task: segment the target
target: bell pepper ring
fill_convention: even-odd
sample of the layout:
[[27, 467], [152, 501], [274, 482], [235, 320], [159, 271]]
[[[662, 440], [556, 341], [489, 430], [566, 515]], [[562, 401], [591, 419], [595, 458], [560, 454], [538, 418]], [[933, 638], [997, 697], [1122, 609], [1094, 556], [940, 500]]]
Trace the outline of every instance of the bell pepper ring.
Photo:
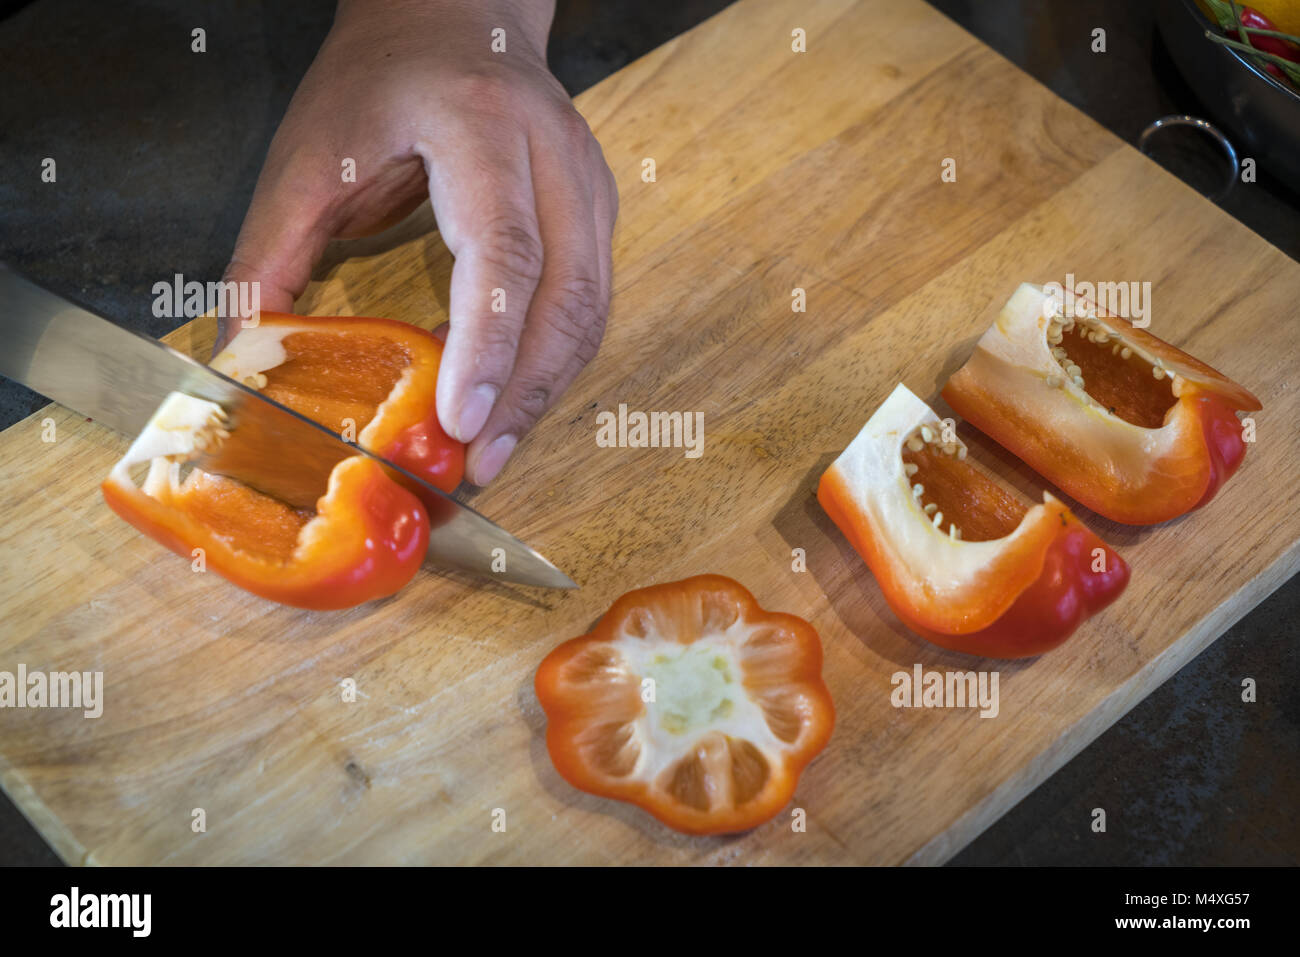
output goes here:
[[1236, 412], [1262, 409], [1256, 396], [1204, 363], [1121, 318], [1103, 315], [1088, 301], [1065, 317], [1063, 296], [1031, 284], [1021, 284], [979, 341], [970, 359], [948, 381], [941, 393], [952, 409], [1080, 503], [1117, 522], [1139, 525], [1162, 523], [1206, 504], [1241, 464], [1246, 447]]
[[[429, 537], [429, 513], [418, 497], [367, 456], [348, 455], [330, 470], [328, 485], [311, 508], [298, 507], [258, 489], [280, 485], [254, 481], [258, 475], [293, 476], [292, 464], [279, 461], [280, 450], [257, 436], [232, 445], [244, 482], [190, 466], [202, 455], [221, 450], [228, 433], [225, 412], [212, 402], [173, 392], [101, 486], [106, 502], [125, 520], [186, 559], [202, 548], [204, 565], [244, 589], [279, 603], [317, 610], [341, 609], [391, 595], [411, 580], [423, 560]], [[213, 362], [214, 367], [375, 451], [446, 491], [454, 490], [463, 475], [464, 448], [440, 430], [433, 405], [441, 344], [428, 332], [387, 320], [302, 317], [263, 313], [259, 324], [243, 330]], [[147, 474], [138, 486], [131, 471], [147, 465]]]
[[1028, 507], [967, 459], [967, 446], [917, 397], [900, 383], [820, 480], [817, 495], [820, 504], [871, 569], [888, 604], [907, 627], [940, 647], [986, 657], [1017, 658], [1038, 655], [1062, 644], [1084, 620], [1114, 600], [1127, 584], [1130, 569], [1120, 556], [1082, 525], [1062, 503], [1045, 491], [1042, 504]]
[[575, 788], [637, 805], [671, 828], [690, 834], [734, 833], [751, 829], [775, 816], [790, 801], [803, 768], [827, 745], [834, 723], [834, 705], [821, 676], [822, 648], [815, 629], [797, 616], [764, 611], [745, 587], [724, 576], [704, 575], [632, 591], [619, 598], [590, 633], [559, 645], [541, 663], [535, 681], [536, 694], [548, 718], [547, 747], [557, 772]]

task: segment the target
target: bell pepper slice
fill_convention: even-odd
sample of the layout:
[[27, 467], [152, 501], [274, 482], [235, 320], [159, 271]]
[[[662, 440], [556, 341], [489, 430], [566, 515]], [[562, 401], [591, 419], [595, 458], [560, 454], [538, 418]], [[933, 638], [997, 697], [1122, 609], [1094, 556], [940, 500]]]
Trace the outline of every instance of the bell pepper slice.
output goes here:
[[1063, 297], [1033, 284], [1020, 286], [979, 341], [970, 359], [948, 381], [941, 394], [954, 411], [983, 431], [1083, 505], [1117, 522], [1142, 525], [1166, 521], [1206, 504], [1245, 458], [1245, 444], [1236, 410], [1254, 411], [1262, 407], [1256, 396], [1201, 361], [1120, 318], [1102, 315], [1091, 302], [1070, 311], [1083, 315], [1063, 316]]
[[817, 499], [874, 574], [890, 607], [909, 628], [941, 647], [989, 657], [1016, 658], [1040, 654], [1063, 643], [1084, 619], [1113, 601], [1128, 583], [1129, 569], [1125, 562], [1073, 516], [1069, 509], [1047, 492], [1041, 504], [1029, 508], [968, 460], [966, 445], [954, 435], [946, 435], [936, 413], [900, 383], [820, 480]]
[[[283, 488], [283, 478], [296, 472], [261, 435], [230, 445], [234, 451], [222, 461], [248, 482], [185, 467], [201, 454], [219, 446], [225, 436], [225, 415], [218, 405], [189, 396], [172, 394], [101, 486], [108, 505], [136, 528], [188, 559], [202, 547], [206, 567], [249, 591], [280, 603], [320, 610], [344, 608], [392, 594], [412, 578], [424, 558], [430, 527], [429, 512], [417, 497], [366, 456], [346, 456], [332, 469], [327, 487], [311, 508], [297, 507], [258, 488]], [[464, 446], [448, 438], [437, 423], [434, 395], [441, 344], [428, 332], [390, 320], [302, 317], [263, 313], [259, 325], [243, 330], [213, 362], [214, 367], [331, 428], [353, 430], [357, 443], [390, 459], [447, 492], [455, 489], [463, 476]], [[147, 476], [138, 486], [131, 472], [148, 464]]]
[[536, 694], [548, 718], [547, 746], [556, 770], [573, 786], [590, 793], [636, 804], [670, 827], [691, 834], [733, 833], [750, 829], [774, 817], [791, 798], [802, 770], [827, 744], [834, 724], [834, 706], [821, 676], [822, 648], [815, 629], [797, 616], [764, 611], [744, 587], [725, 576], [705, 575], [631, 591], [618, 599], [590, 633], [559, 645], [541, 663], [535, 681]]

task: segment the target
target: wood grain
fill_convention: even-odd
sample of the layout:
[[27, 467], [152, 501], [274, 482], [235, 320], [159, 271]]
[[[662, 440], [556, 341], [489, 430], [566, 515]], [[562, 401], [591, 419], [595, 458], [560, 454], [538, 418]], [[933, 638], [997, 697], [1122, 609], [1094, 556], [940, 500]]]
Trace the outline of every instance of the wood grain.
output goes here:
[[[932, 863], [944, 861], [1218, 636], [1300, 566], [1294, 362], [1300, 267], [919, 1], [801, 3], [746, 0], [638, 61], [579, 98], [621, 185], [614, 303], [603, 351], [474, 505], [532, 543], [585, 586], [561, 595], [424, 572], [397, 598], [344, 613], [309, 613], [270, 605], [182, 562], [111, 515], [96, 489], [127, 441], [55, 406], [0, 434], [0, 670], [103, 670], [107, 703], [99, 720], [62, 710], [0, 710], [0, 783], [66, 861], [90, 863]], [[1161, 527], [1134, 530], [1079, 512], [1135, 569], [1127, 594], [1062, 648], [1030, 663], [993, 663], [938, 650], [911, 636], [889, 612], [872, 577], [811, 497], [817, 478], [898, 380], [931, 401], [1019, 281], [1063, 280], [1067, 271], [1081, 278], [1153, 282], [1153, 331], [1232, 375], [1262, 398], [1258, 440], [1237, 475], [1208, 508]], [[573, 791], [551, 769], [532, 681], [537, 664], [556, 643], [585, 631], [622, 591], [702, 572], [736, 576], [768, 607], [804, 615], [820, 630], [839, 718], [829, 749], [806, 771], [793, 804], [808, 811], [807, 833], [794, 833], [785, 814], [741, 838], [689, 838], [666, 830], [640, 811]], [[386, 236], [333, 248], [299, 312], [385, 315], [431, 327], [444, 319], [451, 262], [426, 207]], [[1000, 715], [890, 707], [890, 675], [915, 665], [1000, 671]], [[596, 415], [623, 402], [633, 409], [704, 412], [705, 454], [596, 447]], [[965, 425], [973, 456], [1034, 500], [1042, 480]], [[205, 356], [212, 329], [198, 322], [171, 338], [178, 347]], [[791, 53], [790, 30], [807, 29], [809, 53]], [[807, 290], [808, 312], [791, 313], [792, 288]], [[940, 183], [943, 158], [957, 160], [957, 182]], [[342, 703], [340, 681], [355, 678], [358, 702]], [[791, 571], [791, 549], [806, 550], [808, 572]], [[640, 181], [644, 157], [656, 159], [657, 181]], [[207, 832], [191, 831], [192, 809], [205, 809]], [[55, 419], [58, 441], [40, 441], [45, 417]], [[506, 810], [506, 833], [492, 832], [492, 809]]]

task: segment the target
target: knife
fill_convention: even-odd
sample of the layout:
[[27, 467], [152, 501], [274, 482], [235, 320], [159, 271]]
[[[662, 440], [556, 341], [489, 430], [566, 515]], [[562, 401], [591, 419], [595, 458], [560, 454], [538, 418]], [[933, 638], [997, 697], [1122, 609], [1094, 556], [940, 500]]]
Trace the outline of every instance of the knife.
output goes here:
[[[239, 479], [301, 507], [312, 507], [327, 487], [330, 470], [343, 458], [363, 453], [415, 485], [429, 513], [431, 528], [426, 560], [495, 579], [539, 587], [576, 588], [576, 583], [533, 549], [469, 507], [398, 466], [344, 439], [317, 423], [152, 338], [132, 332], [65, 300], [0, 262], [0, 329], [3, 333], [0, 373], [83, 415], [132, 437], [141, 432], [168, 394], [177, 391], [219, 404], [230, 418], [229, 437], [214, 454], [195, 461], [203, 469]], [[264, 459], [255, 474], [244, 475], [238, 452], [241, 432], [260, 449], [273, 445], [293, 450], [280, 474], [267, 474]]]

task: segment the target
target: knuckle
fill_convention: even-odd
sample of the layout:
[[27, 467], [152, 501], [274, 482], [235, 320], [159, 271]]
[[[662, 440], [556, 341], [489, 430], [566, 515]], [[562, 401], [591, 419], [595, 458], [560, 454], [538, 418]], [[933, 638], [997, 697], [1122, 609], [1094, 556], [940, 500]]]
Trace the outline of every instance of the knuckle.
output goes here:
[[561, 137], [570, 144], [587, 148], [589, 139], [593, 141], [588, 124], [579, 112], [566, 104], [566, 108], [559, 115], [557, 120]]
[[588, 329], [587, 334], [579, 345], [575, 353], [583, 366], [592, 361], [598, 353], [606, 327], [606, 316], [602, 311]]
[[620, 206], [619, 190], [617, 180], [598, 141], [593, 136], [590, 142], [589, 163], [593, 173], [593, 181], [603, 184], [594, 188], [606, 201], [608, 219], [611, 225], [617, 220]]
[[541, 277], [544, 261], [544, 250], [537, 232], [523, 215], [512, 212], [503, 212], [489, 218], [483, 226], [481, 240], [483, 258], [486, 264], [512, 277], [521, 278], [535, 284]]
[[460, 94], [466, 102], [472, 103], [476, 110], [498, 115], [502, 114], [512, 109], [514, 97], [513, 85], [506, 75], [494, 70], [476, 70], [465, 73], [459, 78]]
[[604, 318], [604, 304], [599, 280], [587, 274], [573, 274], [562, 282], [543, 313], [543, 320], [549, 329], [571, 341], [576, 351], [585, 347], [594, 330], [597, 337], [597, 345], [603, 332]]
[[515, 407], [522, 424], [529, 426], [537, 421], [550, 407], [552, 397], [555, 391], [555, 381], [535, 383], [522, 389], [517, 395]]
[[560, 369], [547, 366], [535, 366], [527, 370], [516, 369], [506, 390], [506, 400], [502, 403], [505, 414], [505, 431], [527, 432], [549, 409], [564, 387]]

